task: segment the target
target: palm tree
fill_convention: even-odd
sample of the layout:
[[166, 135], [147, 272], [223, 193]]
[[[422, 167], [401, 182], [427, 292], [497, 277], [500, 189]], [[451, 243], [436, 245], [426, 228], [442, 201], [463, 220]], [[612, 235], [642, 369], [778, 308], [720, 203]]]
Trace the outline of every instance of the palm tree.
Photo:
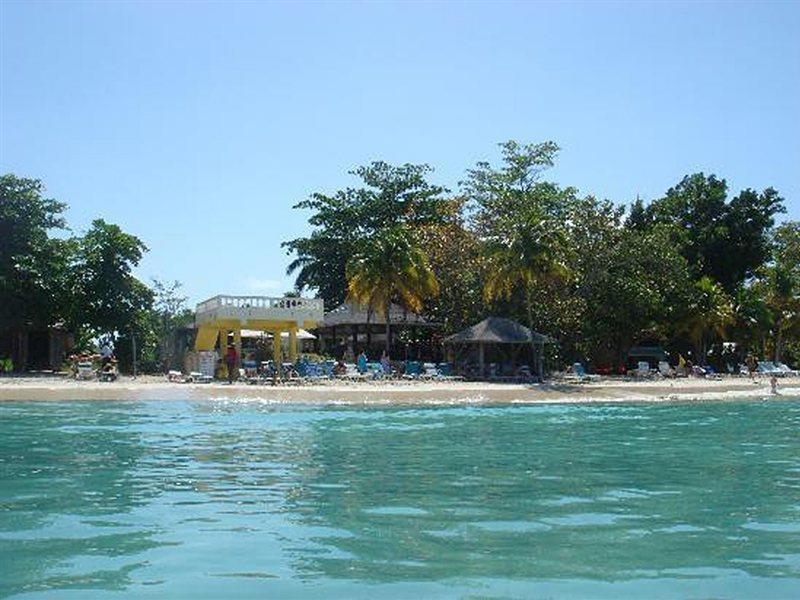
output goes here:
[[386, 351], [390, 353], [390, 309], [392, 302], [397, 302], [409, 311], [418, 312], [422, 310], [424, 300], [438, 294], [439, 286], [435, 275], [431, 269], [426, 255], [416, 244], [414, 238], [408, 230], [398, 226], [381, 231], [363, 244], [362, 249], [347, 264], [348, 295], [349, 299], [384, 317], [386, 325]]
[[561, 280], [567, 277], [568, 271], [558, 258], [562, 240], [559, 230], [544, 219], [531, 216], [517, 224], [505, 239], [491, 241], [487, 244], [488, 272], [484, 284], [484, 296], [487, 302], [511, 297], [515, 290], [521, 289], [524, 295], [529, 327], [533, 330], [533, 291], [536, 284]]
[[704, 276], [694, 284], [694, 298], [687, 317], [684, 323], [684, 329], [691, 339], [702, 365], [706, 363], [708, 347], [714, 337], [725, 338], [728, 326], [734, 321], [734, 313], [732, 304], [730, 299], [721, 286], [708, 276]]
[[800, 288], [792, 270], [781, 264], [777, 264], [768, 272], [767, 286], [768, 284], [766, 303], [773, 317], [774, 349], [774, 360], [779, 363], [782, 359], [782, 352], [785, 338], [793, 335], [800, 334]]

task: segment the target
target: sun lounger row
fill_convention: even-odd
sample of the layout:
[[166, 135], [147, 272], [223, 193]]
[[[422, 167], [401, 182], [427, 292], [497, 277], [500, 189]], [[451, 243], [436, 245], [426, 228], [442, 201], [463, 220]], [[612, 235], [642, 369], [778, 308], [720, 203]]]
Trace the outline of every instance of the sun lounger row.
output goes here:
[[768, 375], [774, 375], [778, 377], [797, 376], [800, 372], [792, 369], [785, 364], [780, 362], [776, 363], [771, 361], [763, 361], [758, 363], [757, 371], [758, 373]]
[[[385, 365], [379, 362], [370, 362], [360, 368], [357, 364], [337, 362], [330, 360], [319, 362], [299, 361], [295, 363], [283, 363], [279, 378], [271, 361], [265, 361], [258, 367], [243, 363], [243, 368], [239, 369], [239, 381], [254, 384], [274, 383], [277, 379], [290, 383], [310, 383], [316, 381], [338, 379], [348, 381], [360, 381], [384, 379], [443, 380], [462, 379], [452, 374], [452, 366], [447, 363], [427, 363], [411, 361], [394, 365]], [[172, 370], [167, 375], [168, 381], [178, 383], [210, 383], [214, 377], [193, 372], [188, 375]]]

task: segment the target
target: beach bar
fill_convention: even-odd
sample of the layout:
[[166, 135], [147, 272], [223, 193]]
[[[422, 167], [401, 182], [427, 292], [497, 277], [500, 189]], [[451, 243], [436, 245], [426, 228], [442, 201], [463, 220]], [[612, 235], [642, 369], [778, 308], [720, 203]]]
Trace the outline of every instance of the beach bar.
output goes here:
[[315, 328], [323, 319], [324, 313], [323, 300], [316, 299], [284, 297], [242, 296], [219, 295], [197, 304], [195, 320], [197, 332], [195, 343], [195, 351], [210, 351], [219, 346], [220, 355], [224, 354], [228, 344], [228, 337], [232, 333], [237, 355], [241, 356], [242, 330], [255, 330], [273, 334], [273, 351], [275, 364], [280, 364], [282, 360], [281, 336], [288, 333], [289, 359], [293, 363], [298, 354], [298, 334], [299, 330]]

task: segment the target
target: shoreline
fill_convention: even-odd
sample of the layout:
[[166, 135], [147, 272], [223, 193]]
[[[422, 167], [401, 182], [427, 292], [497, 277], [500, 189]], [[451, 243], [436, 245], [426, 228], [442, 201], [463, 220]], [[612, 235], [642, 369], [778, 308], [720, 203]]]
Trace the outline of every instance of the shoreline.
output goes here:
[[730, 377], [717, 380], [695, 379], [657, 379], [640, 381], [617, 378], [610, 378], [592, 382], [551, 381], [544, 384], [523, 384], [441, 381], [388, 381], [347, 382], [333, 381], [302, 385], [258, 386], [237, 383], [185, 384], [169, 383], [162, 377], [123, 377], [112, 383], [76, 381], [58, 377], [31, 377], [0, 378], [0, 401], [137, 401], [156, 400], [257, 401], [275, 404], [297, 405], [410, 406], [496, 404], [571, 404], [629, 402], [700, 402], [771, 398], [776, 400], [800, 395], [800, 377], [779, 378], [779, 396], [771, 396], [768, 378], [764, 377], [752, 381], [746, 378]]

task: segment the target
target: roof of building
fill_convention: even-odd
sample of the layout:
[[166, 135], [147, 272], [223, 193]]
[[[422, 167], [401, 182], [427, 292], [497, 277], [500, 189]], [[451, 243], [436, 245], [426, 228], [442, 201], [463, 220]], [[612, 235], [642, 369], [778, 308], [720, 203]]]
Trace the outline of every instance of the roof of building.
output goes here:
[[552, 339], [544, 335], [537, 333], [518, 323], [509, 319], [498, 317], [490, 317], [478, 323], [459, 332], [445, 338], [443, 342], [454, 344], [489, 343], [504, 344], [527, 343], [553, 343]]
[[[336, 326], [349, 325], [386, 324], [385, 317], [377, 312], [350, 302], [346, 302], [325, 314], [322, 327], [326, 328]], [[392, 304], [389, 310], [391, 324], [403, 326], [435, 326], [438, 324], [427, 320], [420, 315], [409, 311], [398, 305]]]

